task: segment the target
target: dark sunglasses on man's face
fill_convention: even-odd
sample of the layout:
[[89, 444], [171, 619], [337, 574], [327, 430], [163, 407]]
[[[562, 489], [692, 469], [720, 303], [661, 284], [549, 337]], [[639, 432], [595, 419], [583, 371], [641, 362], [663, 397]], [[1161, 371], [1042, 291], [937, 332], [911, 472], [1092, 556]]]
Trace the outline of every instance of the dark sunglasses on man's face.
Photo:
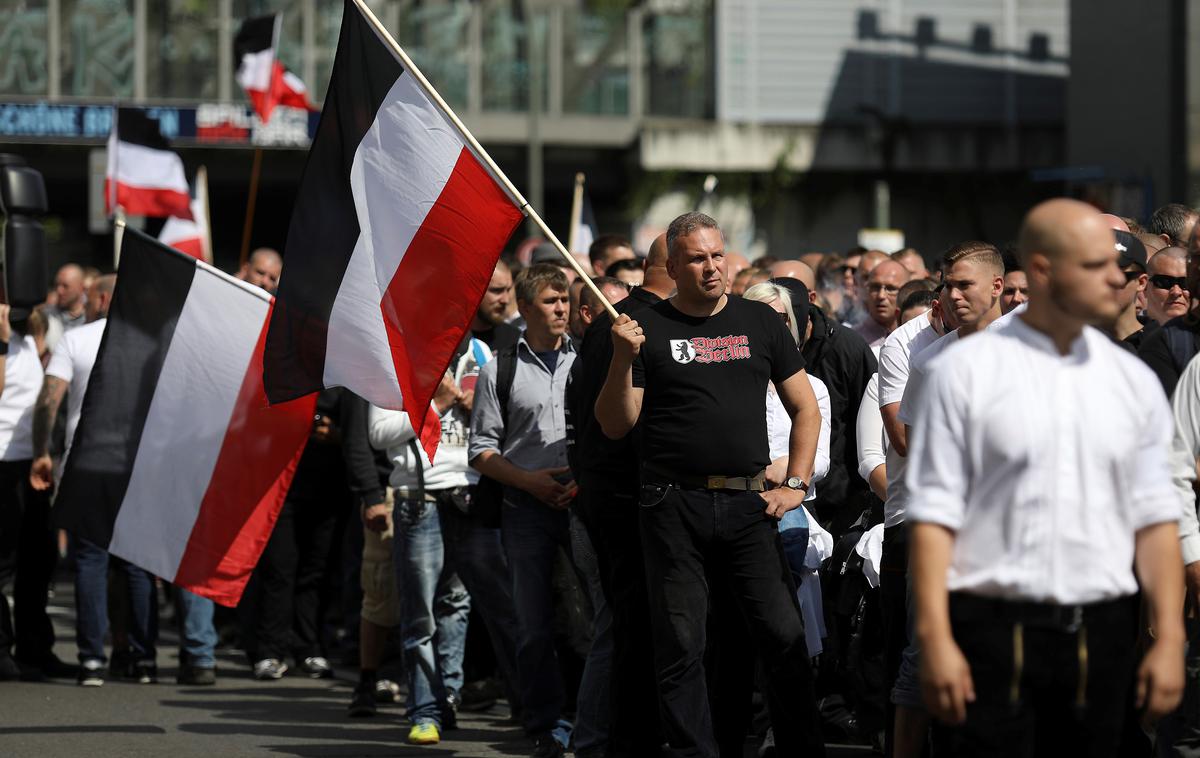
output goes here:
[[1169, 290], [1176, 286], [1183, 290], [1188, 290], [1186, 277], [1172, 277], [1168, 275], [1152, 275], [1149, 279], [1151, 285], [1158, 289]]

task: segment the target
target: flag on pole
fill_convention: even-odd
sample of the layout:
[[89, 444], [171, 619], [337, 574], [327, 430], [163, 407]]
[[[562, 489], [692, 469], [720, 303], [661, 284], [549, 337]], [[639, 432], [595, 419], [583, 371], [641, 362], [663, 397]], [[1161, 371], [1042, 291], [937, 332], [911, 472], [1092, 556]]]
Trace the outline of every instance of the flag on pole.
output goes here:
[[482, 298], [502, 248], [523, 217], [520, 206], [475, 153], [446, 112], [438, 108], [352, 0], [347, 0], [327, 98], [296, 198], [285, 250], [285, 267], [269, 329], [264, 360], [266, 392], [272, 403], [285, 401], [328, 387], [343, 386], [382, 408], [406, 408], [431, 460], [440, 434], [440, 421], [426, 413], [435, 391]]
[[211, 235], [207, 211], [206, 186], [198, 173], [194, 195], [189, 203], [193, 219], [184, 219], [172, 216], [167, 221], [160, 232], [158, 239], [161, 243], [202, 261], [211, 263]]
[[107, 160], [105, 186], [106, 210], [111, 214], [118, 205], [128, 214], [153, 217], [174, 216], [191, 219], [189, 191], [182, 159], [171, 150], [160, 130], [158, 120], [150, 117], [142, 109], [118, 107], [115, 111], [107, 147]]
[[55, 504], [57, 525], [173, 583], [226, 605], [235, 605], [267, 541], [312, 428], [315, 396], [268, 407], [262, 385], [261, 359], [271, 296], [131, 229], [124, 230], [118, 282]]
[[266, 123], [275, 107], [279, 105], [312, 110], [316, 110], [309, 101], [307, 88], [303, 82], [283, 65], [277, 58], [278, 41], [282, 18], [281, 13], [244, 20], [234, 40], [234, 57], [238, 64], [236, 78], [239, 84], [245, 91], [261, 121]]
[[[574, 242], [571, 246], [571, 252], [582, 253], [587, 253], [591, 245], [598, 235], [596, 222], [590, 199], [585, 189], [580, 188], [581, 198], [578, 215], [572, 218], [572, 226], [570, 238]], [[602, 276], [605, 272], [596, 272], [597, 276]]]

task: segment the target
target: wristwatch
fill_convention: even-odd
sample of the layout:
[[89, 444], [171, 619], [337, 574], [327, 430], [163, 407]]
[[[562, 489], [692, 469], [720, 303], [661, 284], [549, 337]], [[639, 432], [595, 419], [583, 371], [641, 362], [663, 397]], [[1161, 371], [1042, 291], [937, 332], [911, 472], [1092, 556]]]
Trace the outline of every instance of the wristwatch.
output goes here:
[[786, 479], [782, 486], [792, 489], [808, 492], [807, 491], [810, 485], [801, 478], [793, 476]]

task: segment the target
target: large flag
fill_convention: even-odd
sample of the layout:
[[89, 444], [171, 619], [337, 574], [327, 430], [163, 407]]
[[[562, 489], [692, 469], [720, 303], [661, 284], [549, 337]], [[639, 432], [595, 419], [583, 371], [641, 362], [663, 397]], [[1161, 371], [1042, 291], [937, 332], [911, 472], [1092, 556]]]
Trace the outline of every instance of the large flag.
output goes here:
[[207, 211], [207, 185], [202, 168], [197, 174], [194, 195], [190, 202], [192, 220], [173, 217], [168, 218], [158, 237], [160, 242], [181, 252], [208, 263], [212, 262], [211, 233]]
[[127, 214], [153, 217], [174, 216], [191, 219], [189, 191], [182, 160], [172, 151], [161, 133], [158, 120], [149, 117], [142, 109], [119, 107], [115, 111], [107, 147], [107, 161], [105, 187], [106, 209], [111, 214], [116, 206], [121, 206]]
[[315, 396], [268, 407], [262, 384], [261, 355], [271, 303], [270, 295], [130, 229], [124, 230], [118, 282], [55, 504], [56, 521], [61, 527], [169, 581], [226, 605], [235, 605], [267, 541], [312, 428]]
[[267, 123], [275, 106], [280, 105], [313, 110], [309, 101], [305, 84], [279, 61], [276, 54], [282, 17], [279, 13], [245, 20], [234, 39], [234, 56], [239, 65], [235, 77], [245, 91], [261, 121]]
[[285, 249], [285, 266], [266, 343], [265, 386], [272, 403], [286, 401], [326, 387], [344, 386], [381, 408], [406, 408], [431, 460], [441, 431], [437, 417], [426, 413], [435, 390], [479, 305], [502, 247], [523, 217], [522, 211], [469, 146], [447, 115], [437, 108], [352, 0], [347, 0], [327, 98], [296, 199]]

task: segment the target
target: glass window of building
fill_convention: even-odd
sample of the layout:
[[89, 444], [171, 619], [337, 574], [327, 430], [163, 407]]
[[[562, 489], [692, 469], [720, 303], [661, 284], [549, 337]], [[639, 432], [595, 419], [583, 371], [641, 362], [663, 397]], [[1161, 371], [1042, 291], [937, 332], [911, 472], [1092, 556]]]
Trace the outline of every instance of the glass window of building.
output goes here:
[[213, 100], [218, 96], [220, 0], [158, 0], [147, 5], [146, 35], [147, 59], [147, 94], [154, 99], [195, 99]]
[[[588, 3], [565, 9], [563, 44], [563, 109], [567, 112], [593, 114], [624, 115], [629, 113], [629, 78], [626, 12], [622, 4], [600, 3]], [[587, 5], [598, 6], [593, 10], [588, 10]]]
[[85, 98], [132, 97], [134, 93], [135, 53], [135, 24], [131, 0], [60, 0], [60, 38], [62, 65], [61, 91], [64, 96]]
[[644, 43], [648, 78], [646, 112], [653, 115], [693, 118], [713, 118], [715, 113], [715, 89], [714, 78], [715, 62], [712, 0], [677, 0], [670, 12], [658, 12], [648, 17]]
[[[538, 59], [540, 80], [546, 87], [546, 13], [535, 13], [531, 24], [524, 13], [524, 5], [500, 0], [485, 0], [483, 6], [482, 39], [482, 105], [485, 110], [508, 112], [524, 111], [528, 109], [530, 80], [530, 28], [534, 35], [532, 41], [539, 50]], [[543, 96], [542, 104], [543, 110], [547, 99]]]
[[472, 11], [472, 3], [452, 0], [417, 2], [409, 0], [400, 4], [398, 24], [393, 33], [408, 55], [447, 102], [455, 109], [465, 108], [467, 100], [469, 68], [468, 63], [468, 25]]
[[47, 0], [19, 0], [0, 8], [0, 93], [7, 95], [38, 96], [47, 94], [49, 90], [49, 76], [47, 54]]

